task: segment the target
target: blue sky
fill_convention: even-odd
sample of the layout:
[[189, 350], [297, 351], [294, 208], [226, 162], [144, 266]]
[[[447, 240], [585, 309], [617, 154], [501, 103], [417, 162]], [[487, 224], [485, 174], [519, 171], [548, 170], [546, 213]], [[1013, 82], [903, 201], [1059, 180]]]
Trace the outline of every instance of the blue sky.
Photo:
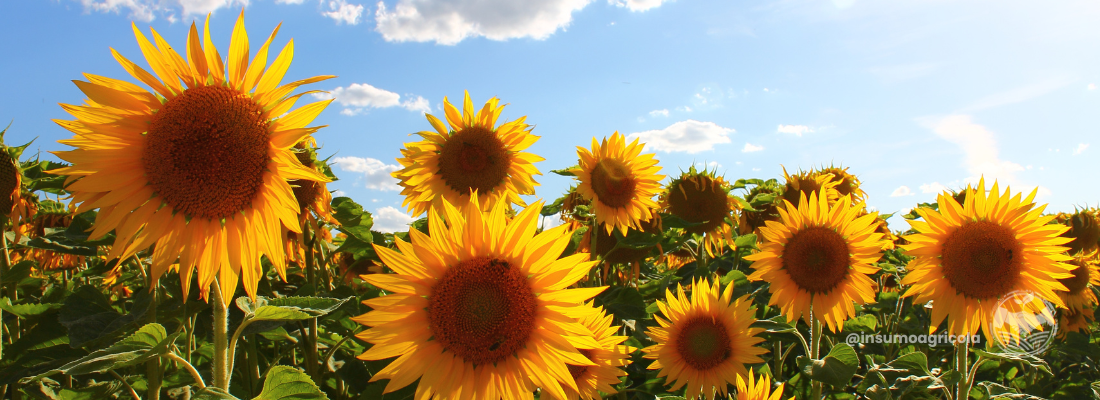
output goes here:
[[401, 198], [392, 177], [402, 144], [416, 139], [411, 133], [431, 129], [422, 113], [440, 114], [444, 95], [458, 102], [466, 89], [479, 104], [494, 96], [509, 104], [501, 118], [511, 120], [525, 115], [540, 139], [529, 151], [545, 157], [536, 197], [554, 200], [572, 181], [548, 172], [575, 164], [577, 148], [617, 131], [644, 139], [669, 176], [694, 163], [711, 163], [728, 178], [781, 178], [780, 164], [792, 170], [832, 163], [844, 164], [864, 181], [870, 205], [884, 212], [904, 210], [919, 202], [933, 201], [938, 188], [957, 188], [981, 175], [1008, 183], [1017, 191], [1038, 188], [1050, 211], [1070, 211], [1076, 206], [1099, 204], [1100, 133], [1100, 4], [1093, 1], [897, 1], [489, 0], [44, 0], [0, 2], [0, 25], [6, 28], [0, 43], [0, 120], [14, 120], [6, 141], [18, 145], [36, 136], [42, 153], [66, 149], [55, 141], [72, 136], [50, 119], [71, 119], [57, 103], [78, 104], [85, 98], [72, 82], [84, 72], [133, 81], [109, 54], [111, 46], [140, 65], [145, 65], [130, 26], [131, 20], [147, 34], [151, 26], [177, 48], [183, 46], [190, 23], [211, 14], [213, 40], [224, 56], [234, 21], [243, 6], [254, 51], [278, 23], [284, 23], [273, 47], [279, 49], [292, 37], [295, 42], [295, 59], [284, 81], [329, 74], [339, 77], [307, 88], [329, 91], [337, 100], [316, 121], [330, 126], [315, 134], [341, 180], [330, 185], [372, 210], [381, 229], [402, 229]]

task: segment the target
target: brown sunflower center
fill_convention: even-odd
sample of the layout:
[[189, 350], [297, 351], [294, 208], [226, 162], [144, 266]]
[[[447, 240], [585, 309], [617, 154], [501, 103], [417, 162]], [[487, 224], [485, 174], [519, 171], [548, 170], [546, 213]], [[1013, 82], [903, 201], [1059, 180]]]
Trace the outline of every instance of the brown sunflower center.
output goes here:
[[11, 213], [15, 204], [14, 197], [18, 196], [20, 183], [21, 179], [19, 170], [14, 159], [6, 152], [0, 152], [0, 214], [6, 215]]
[[510, 163], [510, 158], [506, 147], [493, 131], [479, 127], [467, 127], [453, 134], [442, 147], [439, 159], [439, 173], [446, 184], [459, 193], [466, 194], [475, 189], [481, 194], [490, 192], [504, 181], [507, 176]]
[[632, 201], [637, 183], [629, 167], [621, 161], [613, 159], [603, 159], [596, 164], [591, 173], [591, 186], [597, 197], [597, 200], [606, 205], [615, 208], [624, 207]]
[[[582, 366], [567, 364], [568, 370], [574, 381], [578, 380], [583, 377], [585, 373], [588, 369], [593, 367], [586, 366]], [[592, 351], [587, 349], [578, 349], [578, 352], [590, 360], [595, 361], [592, 358]]]
[[428, 310], [430, 327], [435, 340], [464, 360], [477, 365], [494, 363], [514, 354], [525, 345], [533, 329], [537, 305], [536, 298], [521, 271], [505, 261], [483, 257], [464, 261], [450, 268], [433, 288], [429, 300]]
[[698, 176], [694, 181], [682, 180], [677, 184], [671, 186], [669, 190], [669, 212], [689, 222], [703, 224], [685, 228], [689, 232], [699, 234], [712, 231], [717, 227], [723, 224], [730, 211], [727, 198], [727, 194], [715, 180], [706, 176]]
[[687, 364], [698, 370], [708, 370], [718, 365], [732, 356], [731, 349], [730, 337], [724, 324], [720, 323], [710, 316], [700, 315], [686, 320], [677, 338], [676, 348], [678, 353]]
[[1066, 286], [1070, 295], [1074, 295], [1082, 293], [1088, 286], [1090, 279], [1089, 267], [1084, 261], [1075, 260], [1070, 264], [1077, 266], [1072, 272], [1074, 276], [1069, 278], [1060, 279], [1059, 282]]
[[788, 241], [783, 251], [782, 260], [783, 266], [795, 283], [802, 289], [814, 294], [826, 293], [836, 288], [847, 275], [849, 271], [850, 262], [848, 246], [846, 240], [834, 230], [826, 227], [810, 227], [801, 230], [794, 234]]
[[941, 260], [944, 274], [948, 281], [958, 292], [971, 298], [984, 299], [999, 298], [1013, 289], [1022, 270], [1023, 250], [1022, 246], [1015, 238], [1014, 231], [997, 223], [986, 221], [971, 221], [965, 223], [947, 237], [943, 244]]
[[215, 219], [225, 218], [250, 206], [263, 184], [263, 176], [269, 161], [269, 123], [264, 117], [263, 108], [248, 96], [230, 88], [214, 86], [191, 88], [170, 100], [152, 117], [146, 137], [146, 144], [142, 157], [145, 172], [149, 183], [168, 205], [188, 216]]
[[808, 200], [813, 192], [817, 192], [819, 197], [825, 195], [820, 184], [811, 176], [806, 176], [800, 176], [792, 177], [792, 181], [788, 182], [783, 194], [783, 198], [795, 206], [799, 205], [801, 195], [804, 194]]

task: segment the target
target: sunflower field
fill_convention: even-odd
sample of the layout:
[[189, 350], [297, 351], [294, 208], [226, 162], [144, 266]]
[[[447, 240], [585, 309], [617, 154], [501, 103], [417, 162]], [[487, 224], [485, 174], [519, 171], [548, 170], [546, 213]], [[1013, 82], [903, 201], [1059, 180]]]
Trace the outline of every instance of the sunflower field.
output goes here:
[[119, 79], [87, 73], [74, 83], [87, 97], [83, 105], [60, 105], [74, 119], [54, 121], [72, 133], [56, 162], [28, 156], [26, 145], [0, 148], [0, 211], [4, 215], [0, 313], [0, 399], [249, 399], [264, 400], [351, 399], [637, 399], [1100, 399], [1100, 334], [1096, 334], [1100, 280], [1100, 210], [1083, 206], [1071, 213], [1050, 213], [1029, 194], [986, 179], [942, 194], [893, 220], [871, 208], [856, 171], [833, 165], [794, 171], [776, 165], [772, 176], [734, 179], [712, 170], [661, 165], [643, 143], [615, 132], [575, 144], [578, 157], [549, 172], [575, 180], [568, 193], [536, 193], [547, 200], [532, 201], [543, 157], [525, 151], [539, 139], [524, 118], [503, 122], [498, 98], [475, 104], [468, 92], [453, 104], [445, 98], [442, 115], [426, 115], [425, 131], [402, 148], [396, 177], [407, 209], [417, 220], [403, 233], [373, 231], [372, 213], [349, 197], [333, 197], [325, 184], [337, 179], [314, 140], [324, 127], [310, 125], [332, 100], [298, 104], [323, 75], [283, 84], [295, 47], [269, 48], [279, 28], [252, 54], [241, 12], [225, 57], [212, 44], [209, 27], [192, 24], [184, 46], [174, 48], [155, 31], [134, 30], [144, 64], [111, 50], [130, 77]]

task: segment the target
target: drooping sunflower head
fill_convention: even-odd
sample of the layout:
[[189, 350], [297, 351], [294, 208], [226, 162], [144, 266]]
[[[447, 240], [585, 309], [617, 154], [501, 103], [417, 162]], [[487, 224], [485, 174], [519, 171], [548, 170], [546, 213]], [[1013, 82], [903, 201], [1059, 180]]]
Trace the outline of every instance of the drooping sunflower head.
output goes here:
[[724, 291], [719, 289], [719, 282], [708, 283], [704, 279], [693, 282], [691, 295], [686, 295], [682, 286], [678, 286], [675, 296], [671, 290], [666, 291], [666, 301], [658, 300], [658, 306], [664, 317], [656, 317], [659, 326], [649, 328], [647, 333], [657, 344], [643, 349], [644, 357], [656, 360], [647, 368], [659, 369], [658, 376], [674, 382], [671, 390], [675, 391], [687, 385], [687, 398], [694, 399], [704, 396], [711, 400], [718, 396], [725, 397], [727, 385], [736, 382], [737, 377], [749, 374], [744, 365], [763, 362], [759, 355], [767, 353], [767, 350], [754, 346], [765, 339], [756, 336], [764, 329], [750, 327], [756, 320], [754, 316], [755, 308], [748, 296], [732, 300], [733, 285], [728, 285]]
[[424, 140], [406, 144], [402, 158], [397, 159], [403, 168], [392, 173], [403, 189], [404, 204], [416, 218], [434, 207], [440, 207], [443, 200], [460, 207], [471, 201], [471, 194], [476, 193], [480, 205], [488, 209], [500, 201], [522, 206], [526, 203], [518, 196], [533, 194], [538, 183], [533, 180], [533, 175], [542, 175], [533, 164], [544, 159], [524, 151], [540, 138], [529, 133], [532, 127], [525, 123], [525, 117], [496, 126], [497, 121], [505, 105], [500, 105], [497, 98], [491, 98], [480, 111], [476, 112], [468, 92], [466, 91], [461, 114], [445, 97], [443, 105], [447, 124], [430, 114], [425, 115], [435, 131], [423, 131], [418, 133]]
[[564, 225], [535, 234], [541, 203], [526, 208], [510, 221], [505, 217], [506, 202], [499, 202], [488, 212], [483, 212], [475, 197], [462, 211], [443, 199], [442, 206], [428, 214], [429, 235], [410, 229], [411, 243], [396, 239], [397, 251], [375, 245], [379, 258], [397, 274], [374, 274], [363, 277], [367, 282], [392, 294], [363, 302], [374, 310], [352, 320], [371, 327], [356, 337], [375, 344], [358, 358], [374, 360], [399, 357], [373, 376], [371, 380], [390, 379], [384, 392], [394, 391], [419, 379], [417, 398], [445, 397], [476, 393], [478, 398], [528, 398], [537, 386], [554, 399], [566, 397], [562, 384], [574, 391], [579, 390], [566, 365], [597, 366], [577, 349], [597, 349], [601, 347], [577, 320], [594, 310], [583, 303], [606, 288], [566, 289], [586, 275], [593, 265], [588, 254], [580, 253], [558, 259], [571, 239], [571, 231]]
[[11, 215], [22, 190], [22, 175], [17, 158], [12, 155], [9, 147], [4, 144], [3, 138], [8, 128], [4, 128], [0, 133], [0, 215], [7, 216]]
[[706, 235], [704, 242], [706, 251], [712, 256], [719, 254], [728, 246], [733, 248], [733, 235], [734, 227], [732, 223], [738, 219], [737, 210], [741, 208], [736, 198], [731, 193], [731, 187], [723, 178], [712, 171], [699, 171], [693, 166], [678, 178], [671, 181], [660, 197], [662, 210], [691, 223], [701, 223], [684, 229], [689, 233]]
[[[591, 253], [594, 252], [602, 257], [605, 262], [612, 264], [630, 264], [644, 260], [656, 246], [634, 247], [619, 246], [619, 239], [614, 232], [608, 232], [604, 230], [597, 230], [595, 251], [592, 250], [592, 231], [586, 231], [579, 250]], [[637, 230], [644, 233], [659, 234], [661, 230], [661, 219], [657, 214], [651, 219], [641, 222], [642, 229]], [[636, 230], [629, 229], [627, 235], [635, 232]]]
[[[747, 377], [738, 376], [736, 385], [737, 389], [737, 394], [735, 400], [780, 400], [783, 393], [785, 384], [781, 383], [773, 389], [772, 384], [772, 379], [764, 374], [758, 375], [758, 380], [754, 378], [754, 372], [750, 369]], [[793, 395], [790, 400], [794, 399]]]
[[562, 220], [568, 222], [574, 230], [589, 224], [592, 217], [591, 202], [578, 192], [576, 186], [570, 188], [563, 198], [561, 210], [561, 216]]
[[854, 304], [874, 303], [875, 295], [874, 283], [871, 278], [879, 269], [875, 264], [881, 256], [882, 234], [875, 232], [877, 213], [858, 216], [864, 207], [860, 204], [852, 205], [847, 195], [831, 205], [814, 191], [808, 198], [803, 194], [797, 207], [787, 201], [780, 211], [780, 221], [769, 221], [761, 230], [762, 242], [759, 252], [745, 258], [753, 262], [754, 272], [748, 276], [749, 280], [770, 282], [771, 297], [769, 304], [778, 306], [789, 322], [802, 317], [809, 323], [815, 318], [824, 322], [834, 332], [843, 327], [843, 322], [855, 315]]
[[578, 321], [593, 334], [593, 339], [601, 346], [593, 349], [578, 349], [582, 355], [592, 361], [595, 365], [589, 366], [566, 364], [570, 375], [576, 383], [578, 391], [574, 391], [567, 385], [563, 387], [569, 400], [583, 399], [590, 400], [597, 400], [602, 399], [604, 395], [614, 394], [618, 392], [612, 385], [620, 384], [620, 377], [627, 374], [623, 369], [630, 363], [630, 356], [636, 349], [621, 343], [629, 337], [614, 335], [620, 327], [612, 326], [613, 317], [607, 314], [602, 307], [597, 307], [582, 317]]
[[[300, 211], [300, 218], [325, 221], [333, 224], [337, 223], [332, 216], [333, 212], [331, 208], [332, 197], [325, 182], [302, 179], [294, 179], [289, 182]], [[294, 155], [306, 168], [314, 168], [320, 173], [332, 179], [332, 172], [324, 161], [317, 159], [316, 148], [301, 141], [294, 149]]]
[[1064, 245], [1069, 248], [1068, 254], [1072, 255], [1076, 255], [1080, 253], [1089, 254], [1097, 250], [1100, 239], [1100, 211], [1089, 209], [1079, 210], [1072, 214], [1066, 213], [1058, 213], [1055, 218], [1056, 221], [1069, 227], [1069, 229], [1061, 235], [1072, 240]]
[[1097, 298], [1088, 285], [1100, 285], [1100, 266], [1096, 260], [1090, 260], [1082, 257], [1078, 257], [1068, 262], [1074, 268], [1071, 270], [1072, 276], [1067, 278], [1059, 279], [1059, 282], [1066, 287], [1067, 291], [1061, 291], [1057, 292], [1067, 308], [1074, 308], [1081, 309], [1097, 305]]
[[651, 210], [657, 208], [657, 203], [652, 199], [660, 189], [659, 181], [665, 177], [657, 174], [661, 169], [652, 153], [640, 154], [644, 146], [636, 139], [627, 145], [624, 136], [616, 131], [611, 137], [599, 142], [593, 137], [591, 150], [578, 146], [579, 166], [570, 170], [580, 182], [577, 189], [582, 196], [593, 204], [597, 223], [603, 226], [609, 233], [616, 228], [625, 235], [628, 228], [642, 229], [640, 223], [653, 217]]
[[223, 60], [212, 43], [208, 19], [202, 40], [193, 22], [184, 47], [186, 60], [154, 30], [152, 43], [133, 25], [135, 36], [152, 73], [111, 50], [124, 69], [153, 91], [122, 81], [85, 73], [86, 81], [73, 81], [89, 97], [84, 106], [62, 105], [77, 120], [55, 122], [74, 133], [73, 139], [60, 141], [77, 149], [54, 153], [73, 165], [50, 172], [69, 176], [66, 182], [80, 211], [100, 208], [92, 235], [93, 239], [114, 230], [117, 236], [108, 258], [125, 258], [156, 243], [151, 269], [153, 278], [159, 278], [178, 258], [184, 294], [188, 293], [193, 272], [198, 267], [198, 281], [204, 297], [216, 275], [225, 298], [231, 298], [242, 276], [247, 294], [254, 296], [261, 272], [260, 255], [265, 253], [280, 274], [285, 274], [285, 259], [281, 241], [282, 228], [299, 231], [297, 206], [288, 180], [328, 181], [326, 177], [302, 165], [289, 148], [307, 138], [319, 127], [306, 127], [331, 101], [321, 101], [291, 110], [298, 99], [309, 92], [291, 95], [300, 86], [330, 78], [324, 75], [279, 86], [293, 55], [293, 39], [283, 48], [270, 66], [266, 65], [274, 32], [251, 59], [242, 11], [234, 28], [227, 59]]
[[834, 180], [832, 174], [824, 173], [820, 173], [814, 170], [806, 171], [800, 171], [794, 175], [790, 175], [783, 166], [783, 172], [785, 180], [785, 184], [783, 192], [783, 199], [797, 207], [801, 198], [808, 198], [813, 193], [817, 192], [819, 197], [823, 197], [830, 203], [835, 201], [841, 196], [836, 188], [840, 184], [840, 180]]
[[[1046, 224], [1055, 217], [1041, 215], [1045, 205], [1037, 206], [1033, 201], [1036, 191], [1023, 199], [1006, 188], [1002, 195], [995, 181], [987, 194], [984, 178], [976, 188], [965, 188], [965, 202], [960, 205], [948, 191], [938, 196], [939, 211], [921, 207], [916, 210], [922, 219], [908, 222], [917, 233], [904, 237], [910, 244], [900, 246], [913, 258], [901, 283], [909, 287], [903, 296], [916, 296], [913, 303], [924, 303], [933, 299], [930, 330], [935, 331], [942, 321], [947, 317], [949, 333], [955, 335], [974, 335], [981, 331], [988, 337], [1000, 332], [1014, 332], [1028, 328], [1014, 318], [994, 324], [994, 316], [1001, 312], [1020, 312], [1033, 316], [1045, 309], [1044, 300], [1063, 307], [1055, 291], [1066, 289], [1058, 280], [1071, 277], [1072, 266], [1063, 262], [1070, 260], [1060, 245], [1071, 240], [1058, 236], [1068, 228], [1057, 224]], [[1007, 296], [1020, 291], [1032, 293], [1030, 302], [1002, 301]]]
[[745, 208], [741, 210], [738, 226], [739, 235], [754, 234], [759, 234], [759, 229], [764, 226], [766, 221], [779, 219], [778, 208], [783, 205], [783, 186], [772, 178], [753, 187], [745, 198], [752, 209]]
[[854, 202], [866, 202], [867, 195], [861, 188], [861, 181], [854, 175], [848, 172], [849, 167], [836, 166], [830, 165], [814, 172], [817, 175], [830, 175], [829, 180], [836, 183], [835, 189], [840, 196], [851, 195]]

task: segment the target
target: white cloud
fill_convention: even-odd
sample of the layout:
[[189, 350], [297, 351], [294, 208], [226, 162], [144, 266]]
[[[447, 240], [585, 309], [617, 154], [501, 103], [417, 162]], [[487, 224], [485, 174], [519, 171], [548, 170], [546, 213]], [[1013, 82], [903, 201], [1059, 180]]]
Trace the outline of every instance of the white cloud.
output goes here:
[[321, 13], [324, 16], [331, 18], [337, 22], [337, 24], [344, 23], [350, 25], [357, 25], [359, 22], [365, 7], [359, 4], [350, 4], [343, 0], [333, 0], [327, 2], [329, 11], [325, 11]]
[[304, 3], [305, 0], [275, 0], [276, 5], [277, 4], [300, 4]]
[[935, 193], [937, 194], [946, 191], [946, 187], [938, 182], [933, 182], [931, 183], [923, 184], [919, 187], [922, 193]]
[[401, 190], [400, 186], [397, 184], [398, 180], [389, 174], [402, 168], [398, 165], [386, 164], [379, 160], [371, 158], [351, 157], [337, 157], [332, 160], [342, 171], [355, 172], [363, 174], [364, 186], [369, 189], [385, 191], [397, 191]]
[[691, 112], [692, 111], [691, 107], [687, 106], [681, 106], [676, 108], [677, 111], [687, 112]]
[[1051, 78], [1035, 83], [1019, 87], [984, 97], [964, 109], [967, 113], [999, 107], [1005, 105], [1023, 102], [1046, 94], [1066, 86], [1072, 83], [1070, 79], [1063, 77], [1058, 78]]
[[915, 194], [911, 190], [908, 186], [903, 185], [894, 190], [890, 195], [890, 197], [895, 197], [910, 196]]
[[658, 7], [666, 0], [608, 0], [609, 4], [613, 4], [619, 7], [625, 7], [634, 12], [644, 11]]
[[981, 176], [991, 183], [995, 179], [1001, 184], [1002, 188], [1006, 185], [1015, 186], [1015, 190], [1028, 192], [1033, 188], [1037, 188], [1040, 196], [1050, 195], [1050, 191], [1046, 188], [1023, 183], [1017, 179], [1016, 172], [1024, 171], [1025, 167], [1016, 163], [1000, 159], [997, 145], [994, 134], [982, 125], [972, 122], [970, 115], [952, 115], [947, 117], [928, 117], [917, 119], [921, 124], [933, 130], [935, 134], [946, 140], [959, 146], [964, 152], [964, 163], [970, 175], [963, 180], [966, 184], [976, 184]]
[[348, 195], [343, 191], [338, 189], [339, 190], [335, 190], [331, 195], [334, 197], [344, 197]]
[[761, 171], [761, 168], [751, 168], [752, 171], [757, 172]]
[[372, 214], [374, 223], [372, 229], [386, 233], [401, 232], [406, 232], [409, 228], [409, 224], [415, 220], [414, 218], [394, 207], [390, 206], [384, 206]]
[[669, 115], [669, 110], [667, 109], [663, 109], [659, 110], [654, 110], [649, 112], [650, 117], [655, 117], [659, 116], [668, 117]]
[[512, 0], [399, 0], [392, 10], [379, 0], [376, 15], [376, 30], [388, 41], [434, 42], [445, 45], [454, 45], [469, 37], [483, 36], [492, 40], [503, 40], [528, 37], [538, 40], [544, 40], [559, 29], [564, 29], [571, 21], [573, 12], [583, 8], [593, 0], [530, 0], [521, 2]]
[[793, 134], [800, 137], [805, 133], [811, 133], [815, 131], [811, 128], [804, 125], [787, 125], [779, 124], [776, 132], [783, 133]]
[[541, 219], [542, 229], [547, 230], [561, 225], [565, 223], [565, 221], [561, 219], [561, 214], [554, 214], [554, 215], [543, 217]]
[[1087, 85], [1087, 90], [1095, 90], [1097, 87], [1098, 86], [1094, 83], [1089, 83], [1091, 84]]
[[1085, 143], [1081, 143], [1073, 150], [1073, 155], [1078, 155], [1084, 152], [1089, 146], [1089, 144]]
[[764, 146], [753, 145], [747, 142], [746, 142], [744, 148], [743, 146], [742, 152], [745, 153], [756, 152], [764, 150]]
[[340, 113], [349, 116], [360, 114], [367, 108], [385, 108], [399, 106], [411, 111], [420, 111], [426, 113], [430, 111], [430, 106], [428, 101], [419, 95], [414, 99], [401, 100], [401, 95], [363, 83], [354, 83], [346, 88], [338, 87], [326, 93], [316, 93], [312, 95], [319, 99], [334, 99], [346, 108]]
[[878, 66], [869, 68], [869, 72], [877, 76], [884, 83], [890, 84], [901, 82], [926, 76], [932, 73], [944, 64], [939, 63], [915, 63], [911, 64], [907, 64], [884, 66]]
[[694, 120], [687, 120], [675, 123], [664, 129], [632, 133], [628, 136], [628, 140], [639, 138], [649, 149], [667, 152], [680, 152], [695, 153], [712, 150], [715, 144], [730, 143], [729, 134], [734, 132], [734, 129], [722, 127], [712, 122], [702, 122]]

